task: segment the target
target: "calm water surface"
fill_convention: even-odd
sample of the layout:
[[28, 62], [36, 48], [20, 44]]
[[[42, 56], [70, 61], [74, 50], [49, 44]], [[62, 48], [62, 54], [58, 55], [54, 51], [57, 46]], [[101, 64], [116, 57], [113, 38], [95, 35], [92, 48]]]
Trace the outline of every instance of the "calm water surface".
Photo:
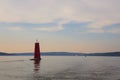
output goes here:
[[44, 56], [41, 61], [30, 61], [29, 59], [33, 58], [31, 57], [33, 56], [1, 56], [0, 59], [0, 80], [120, 80], [120, 58], [118, 57], [88, 57], [70, 56]]

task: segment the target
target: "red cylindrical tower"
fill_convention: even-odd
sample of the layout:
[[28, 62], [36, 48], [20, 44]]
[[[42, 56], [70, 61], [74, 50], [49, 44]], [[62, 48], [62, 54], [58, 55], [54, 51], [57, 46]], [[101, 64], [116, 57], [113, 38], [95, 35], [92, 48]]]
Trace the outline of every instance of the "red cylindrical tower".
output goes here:
[[35, 44], [34, 55], [34, 59], [39, 60], [41, 60], [40, 49], [39, 42], [37, 40]]

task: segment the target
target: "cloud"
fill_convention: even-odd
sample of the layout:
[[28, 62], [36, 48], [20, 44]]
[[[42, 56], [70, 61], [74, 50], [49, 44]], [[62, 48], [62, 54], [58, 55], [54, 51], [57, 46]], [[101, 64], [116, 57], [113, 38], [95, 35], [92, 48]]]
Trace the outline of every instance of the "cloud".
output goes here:
[[88, 33], [104, 33], [106, 32], [102, 29], [92, 29], [88, 30]]
[[38, 28], [34, 28], [34, 30], [43, 31], [47, 31], [51, 32], [52, 31], [57, 31], [62, 29], [58, 27], [40, 27]]
[[[95, 30], [99, 32], [103, 32], [100, 30], [102, 29], [106, 26], [111, 25], [116, 23], [120, 23], [120, 15], [119, 5], [120, 1], [118, 0], [0, 0], [0, 22], [16, 22], [33, 23], [49, 23], [53, 22], [57, 19], [61, 19], [62, 21], [66, 23], [69, 22], [73, 21], [80, 22], [90, 22], [92, 23], [88, 25], [88, 28]], [[35, 28], [35, 30], [50, 31], [56, 31], [61, 30], [63, 29], [62, 25], [65, 23], [61, 23], [55, 22], [58, 24], [57, 26], [49, 27], [44, 26], [42, 27]], [[92, 32], [94, 32], [93, 30]]]
[[107, 31], [108, 33], [119, 34], [120, 32], [120, 28], [113, 28], [115, 29], [110, 29]]
[[14, 26], [16, 27], [7, 27], [8, 30], [17, 31], [23, 30], [23, 28], [18, 26]]
[[45, 27], [41, 27], [33, 28], [34, 30], [43, 31], [50, 31], [48, 32], [54, 31], [58, 31], [63, 29], [62, 24], [60, 23], [58, 23], [57, 26], [54, 26], [50, 27], [52, 26], [48, 27], [43, 26]]

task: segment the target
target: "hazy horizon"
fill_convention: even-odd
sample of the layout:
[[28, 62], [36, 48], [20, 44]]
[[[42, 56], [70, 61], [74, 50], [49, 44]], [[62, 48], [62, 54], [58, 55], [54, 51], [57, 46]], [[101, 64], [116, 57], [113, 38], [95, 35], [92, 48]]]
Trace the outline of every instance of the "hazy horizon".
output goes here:
[[[60, 51], [62, 52], [39, 52], [42, 53], [74, 53], [87, 54], [96, 54], [99, 53], [97, 54], [102, 53], [111, 53], [120, 52], [120, 51], [112, 51], [100, 52], [64, 52]], [[0, 53], [15, 54], [22, 54], [20, 53], [24, 54], [25, 53], [25, 54], [27, 53], [30, 54], [28, 53], [32, 54], [30, 53], [34, 54], [34, 52], [5, 52], [0, 51]]]

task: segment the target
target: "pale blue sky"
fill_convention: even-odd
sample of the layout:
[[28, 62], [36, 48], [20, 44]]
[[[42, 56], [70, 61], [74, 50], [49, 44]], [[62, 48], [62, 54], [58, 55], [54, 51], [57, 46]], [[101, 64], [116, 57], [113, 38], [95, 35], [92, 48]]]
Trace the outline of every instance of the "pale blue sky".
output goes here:
[[38, 38], [41, 44], [41, 51], [55, 51], [76, 52], [100, 52], [119, 51], [120, 49], [120, 16], [119, 5], [120, 1], [118, 0], [0, 0], [0, 45], [0, 51], [7, 52], [33, 52], [34, 46], [34, 41]]

